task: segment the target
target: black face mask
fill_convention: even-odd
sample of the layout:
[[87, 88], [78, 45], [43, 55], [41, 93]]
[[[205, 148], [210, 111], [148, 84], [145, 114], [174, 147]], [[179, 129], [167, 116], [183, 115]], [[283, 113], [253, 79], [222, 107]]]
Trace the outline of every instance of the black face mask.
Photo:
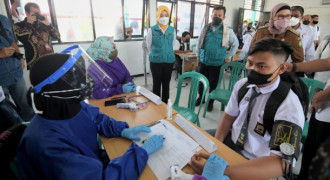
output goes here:
[[313, 21], [313, 24], [318, 24], [318, 21]]
[[212, 20], [212, 24], [213, 26], [217, 26], [221, 24], [222, 23], [222, 19], [218, 17], [214, 17]]
[[268, 74], [263, 74], [259, 73], [252, 69], [247, 69], [247, 77], [249, 84], [262, 85], [270, 83], [273, 79], [269, 81], [266, 81], [276, 72], [279, 67], [274, 71], [274, 73]]
[[305, 25], [309, 25], [310, 23], [310, 21], [308, 20], [304, 20], [303, 23]]
[[190, 41], [189, 37], [188, 40], [187, 38], [185, 42], [187, 43], [191, 42]]
[[251, 27], [247, 27], [248, 32], [250, 29], [251, 31]]

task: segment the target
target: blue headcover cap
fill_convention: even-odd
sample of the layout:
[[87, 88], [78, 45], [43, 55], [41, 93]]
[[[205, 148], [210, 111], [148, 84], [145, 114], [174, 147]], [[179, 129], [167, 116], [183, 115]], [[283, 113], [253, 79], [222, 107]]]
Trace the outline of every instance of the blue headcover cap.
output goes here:
[[69, 70], [73, 67], [77, 60], [81, 55], [83, 51], [81, 47], [78, 45], [74, 45], [62, 51], [61, 53], [68, 53], [72, 51], [73, 50], [78, 49], [77, 53], [75, 55], [71, 54], [67, 61], [56, 71], [51, 75], [43, 81], [32, 88], [32, 91], [36, 94], [40, 93], [41, 89], [45, 86], [49, 84], [53, 84], [54, 83], [64, 75]]

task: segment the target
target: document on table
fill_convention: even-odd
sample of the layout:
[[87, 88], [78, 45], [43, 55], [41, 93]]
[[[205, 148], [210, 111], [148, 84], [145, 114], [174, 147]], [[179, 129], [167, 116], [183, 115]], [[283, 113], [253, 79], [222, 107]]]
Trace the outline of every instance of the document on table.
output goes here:
[[217, 145], [210, 139], [204, 134], [189, 122], [181, 115], [179, 114], [177, 114], [175, 119], [174, 121], [188, 134], [196, 141], [207, 151], [210, 153], [215, 152], [213, 151], [217, 150]]
[[142, 141], [147, 139], [154, 135], [163, 135], [165, 138], [163, 142], [163, 146], [157, 151], [153, 153], [149, 156], [148, 164], [158, 179], [162, 180], [170, 177], [170, 166], [174, 165], [178, 165], [182, 169], [190, 160], [192, 156], [196, 151], [202, 150], [198, 143], [167, 121], [163, 120], [160, 120], [160, 123], [156, 123], [156, 124], [150, 127], [152, 131], [151, 133], [140, 133], [136, 134], [142, 139], [139, 141], [133, 141], [140, 146], [142, 145]]

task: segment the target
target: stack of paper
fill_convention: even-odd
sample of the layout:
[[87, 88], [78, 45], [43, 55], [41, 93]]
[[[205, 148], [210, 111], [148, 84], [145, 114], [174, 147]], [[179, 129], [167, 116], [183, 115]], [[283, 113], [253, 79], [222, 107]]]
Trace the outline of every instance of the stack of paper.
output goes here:
[[204, 134], [189, 122], [182, 116], [179, 114], [177, 114], [175, 119], [174, 121], [186, 132], [196, 141], [207, 151], [210, 153], [215, 152], [213, 151], [217, 150], [217, 145]]
[[141, 141], [135, 141], [138, 145], [142, 146], [142, 141], [146, 140], [153, 135], [162, 135], [165, 137], [163, 145], [160, 149], [149, 156], [148, 164], [157, 177], [157, 178], [161, 180], [166, 179], [170, 177], [170, 167], [177, 164], [182, 169], [190, 160], [193, 154], [197, 151], [201, 150], [201, 147], [192, 139], [184, 133], [176, 128], [170, 123], [164, 120], [160, 120], [160, 122], [151, 127], [152, 133], [141, 133], [137, 134], [141, 139]]

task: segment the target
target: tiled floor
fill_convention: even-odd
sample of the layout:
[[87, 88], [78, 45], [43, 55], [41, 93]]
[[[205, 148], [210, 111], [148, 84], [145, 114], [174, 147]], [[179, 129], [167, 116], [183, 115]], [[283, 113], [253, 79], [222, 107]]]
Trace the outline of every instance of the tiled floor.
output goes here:
[[[214, 107], [212, 112], [207, 112], [205, 117], [204, 119], [202, 115], [203, 113], [205, 104], [202, 105], [199, 116], [201, 127], [203, 129], [214, 129], [216, 128], [223, 113], [224, 112], [220, 110], [221, 104], [220, 102], [215, 101], [214, 103]], [[171, 80], [170, 85], [170, 98], [172, 101], [173, 104], [175, 99], [176, 98], [177, 88], [177, 82], [175, 79], [175, 71], [173, 71]], [[188, 86], [184, 87], [182, 87], [182, 90], [180, 100], [180, 105], [183, 105], [188, 102], [188, 98], [190, 86], [189, 80], [188, 82]], [[145, 76], [135, 77], [134, 81], [137, 85], [144, 86], [145, 86]], [[148, 74], [147, 79], [147, 88], [152, 91], [152, 76]], [[199, 106], [198, 106], [195, 111], [196, 113], [199, 107]]]

